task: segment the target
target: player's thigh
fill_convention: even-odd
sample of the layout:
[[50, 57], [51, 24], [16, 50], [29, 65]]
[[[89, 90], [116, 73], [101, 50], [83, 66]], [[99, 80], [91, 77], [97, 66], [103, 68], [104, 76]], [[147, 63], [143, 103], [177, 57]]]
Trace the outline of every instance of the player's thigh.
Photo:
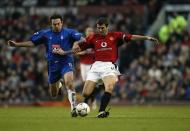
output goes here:
[[49, 84], [51, 91], [56, 91], [59, 86], [59, 82], [61, 81], [59, 81], [61, 78], [61, 74], [58, 72], [53, 72], [49, 71], [48, 74], [48, 78]]
[[48, 63], [48, 81], [50, 85], [50, 87], [55, 87], [57, 82], [62, 78], [61, 71], [59, 63], [49, 62]]
[[93, 91], [96, 85], [96, 82], [88, 80], [87, 80], [84, 85], [83, 91], [82, 95], [83, 93], [83, 96], [89, 96]]
[[112, 93], [113, 90], [116, 83], [118, 79], [118, 76], [116, 75], [111, 75], [103, 77], [103, 79], [102, 79], [104, 83], [106, 93], [107, 92]]

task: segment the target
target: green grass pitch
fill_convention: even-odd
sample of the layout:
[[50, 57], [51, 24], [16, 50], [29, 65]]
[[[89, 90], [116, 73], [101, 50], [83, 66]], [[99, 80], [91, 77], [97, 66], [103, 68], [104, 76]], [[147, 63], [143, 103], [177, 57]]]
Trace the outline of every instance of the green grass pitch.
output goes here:
[[112, 107], [110, 113], [110, 118], [100, 119], [95, 118], [97, 111], [92, 111], [87, 117], [81, 118], [83, 117], [71, 118], [69, 108], [63, 107], [20, 107], [0, 108], [0, 131], [190, 131], [190, 106], [178, 106], [120, 106], [122, 107], [114, 106]]

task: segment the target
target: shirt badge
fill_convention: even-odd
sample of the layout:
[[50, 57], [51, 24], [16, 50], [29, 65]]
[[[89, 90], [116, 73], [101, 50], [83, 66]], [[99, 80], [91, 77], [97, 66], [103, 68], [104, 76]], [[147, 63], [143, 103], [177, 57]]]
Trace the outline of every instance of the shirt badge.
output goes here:
[[61, 40], [63, 40], [63, 36], [61, 36]]

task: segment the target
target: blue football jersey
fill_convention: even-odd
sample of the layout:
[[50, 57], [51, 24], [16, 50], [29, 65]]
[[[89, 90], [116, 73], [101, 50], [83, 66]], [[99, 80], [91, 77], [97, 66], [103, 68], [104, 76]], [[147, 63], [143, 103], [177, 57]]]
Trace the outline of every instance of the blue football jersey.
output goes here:
[[71, 50], [73, 45], [73, 42], [79, 40], [80, 40], [81, 36], [82, 36], [81, 33], [80, 33], [75, 30], [67, 28], [61, 28], [63, 29], [59, 32], [53, 32], [52, 29], [47, 29], [39, 31], [35, 33], [31, 36], [31, 40], [35, 45], [44, 44], [46, 48], [46, 57], [48, 61], [57, 61], [62, 60], [60, 61], [65, 61], [69, 62], [70, 60], [72, 63], [73, 59], [73, 55], [70, 54], [66, 55], [61, 55], [55, 54], [51, 51], [53, 51], [53, 48], [61, 48], [65, 51]]

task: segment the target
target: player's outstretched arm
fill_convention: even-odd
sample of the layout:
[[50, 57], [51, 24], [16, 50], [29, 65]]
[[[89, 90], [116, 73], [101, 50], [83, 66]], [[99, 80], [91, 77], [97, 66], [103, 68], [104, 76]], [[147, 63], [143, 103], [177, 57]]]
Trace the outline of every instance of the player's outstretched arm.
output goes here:
[[21, 42], [17, 42], [10, 40], [7, 42], [7, 45], [14, 47], [33, 47], [34, 45], [35, 44], [31, 41]]
[[131, 40], [148, 40], [152, 41], [156, 44], [160, 44], [159, 43], [158, 39], [157, 39], [153, 37], [148, 36], [136, 35], [132, 35]]

